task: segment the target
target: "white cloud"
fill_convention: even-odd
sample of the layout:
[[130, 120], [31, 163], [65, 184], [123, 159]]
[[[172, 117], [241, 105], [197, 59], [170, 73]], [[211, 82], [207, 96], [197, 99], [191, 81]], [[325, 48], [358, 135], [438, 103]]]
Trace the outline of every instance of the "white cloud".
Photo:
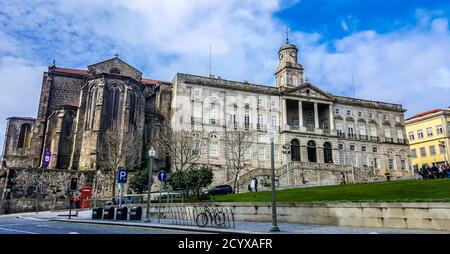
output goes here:
[[[1, 96], [0, 128], [6, 116], [17, 115], [36, 115], [42, 73], [55, 57], [58, 66], [81, 68], [119, 53], [122, 58], [143, 71], [146, 77], [169, 80], [178, 72], [207, 75], [209, 71], [209, 44], [212, 44], [212, 73], [226, 78], [268, 84], [273, 84], [273, 74], [278, 61], [277, 52], [283, 41], [285, 25], [274, 17], [274, 13], [293, 4], [298, 1], [266, 0], [233, 0], [227, 1], [205, 0], [192, 1], [96, 0], [65, 1], [61, 0], [25, 0], [21, 1], [0, 1], [0, 86], [4, 92]], [[450, 62], [448, 19], [434, 17], [438, 14], [419, 9], [416, 25], [385, 34], [380, 34], [375, 31], [361, 31], [331, 42], [325, 42], [319, 33], [311, 34], [294, 32], [290, 41], [298, 45], [301, 51], [300, 58], [311, 81], [326, 90], [343, 95], [351, 95], [351, 72], [353, 71], [356, 83], [357, 97], [401, 103], [408, 109], [408, 115], [434, 107], [448, 107]], [[354, 31], [358, 21], [351, 16], [341, 21], [343, 30]], [[24, 91], [28, 98], [23, 102]]]

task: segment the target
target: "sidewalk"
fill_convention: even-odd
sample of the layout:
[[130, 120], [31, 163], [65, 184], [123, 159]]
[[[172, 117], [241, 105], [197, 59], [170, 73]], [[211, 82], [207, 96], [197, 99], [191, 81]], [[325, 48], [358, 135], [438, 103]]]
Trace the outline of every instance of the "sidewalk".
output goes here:
[[[122, 226], [128, 226], [179, 230], [208, 233], [237, 234], [450, 234], [450, 232], [441, 231], [404, 229], [378, 228], [347, 227], [339, 226], [313, 225], [290, 223], [279, 223], [278, 226], [281, 232], [270, 232], [271, 222], [253, 222], [235, 221], [235, 228], [223, 229], [206, 227], [202, 228], [195, 226], [173, 225], [170, 220], [164, 219], [159, 220], [162, 223], [156, 223], [158, 218], [151, 218], [151, 222], [137, 221], [97, 220], [90, 219], [91, 214], [91, 210], [78, 210], [78, 216], [74, 216], [69, 220], [67, 217], [69, 211], [47, 212], [14, 214], [0, 216], [1, 217], [16, 217], [24, 219], [53, 221], [69, 223], [83, 223]], [[74, 210], [71, 215], [75, 215]]]

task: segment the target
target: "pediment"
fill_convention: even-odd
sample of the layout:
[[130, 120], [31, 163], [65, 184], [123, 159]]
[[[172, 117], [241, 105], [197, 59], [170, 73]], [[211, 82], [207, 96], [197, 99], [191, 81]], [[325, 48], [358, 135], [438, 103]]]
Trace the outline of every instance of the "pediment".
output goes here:
[[286, 95], [297, 96], [306, 97], [325, 100], [335, 100], [330, 95], [313, 85], [309, 83], [305, 83], [298, 87], [286, 89], [283, 93]]
[[142, 77], [142, 72], [138, 70], [121, 59], [117, 57], [110, 59], [88, 66], [88, 71], [93, 74], [108, 73], [118, 74], [136, 79], [136, 80], [140, 80]]

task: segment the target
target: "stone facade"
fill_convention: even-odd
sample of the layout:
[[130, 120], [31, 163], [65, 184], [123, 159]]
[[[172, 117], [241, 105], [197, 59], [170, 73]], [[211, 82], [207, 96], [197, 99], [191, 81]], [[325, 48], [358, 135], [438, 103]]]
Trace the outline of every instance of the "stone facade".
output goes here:
[[[240, 174], [241, 184], [250, 179], [249, 176], [265, 179], [270, 168], [270, 140], [267, 134], [268, 130], [275, 131], [274, 144], [275, 166], [280, 173], [288, 165], [294, 165], [293, 172], [306, 165], [314, 165], [306, 168], [312, 182], [336, 179], [340, 173], [354, 172], [351, 167], [362, 168], [381, 176], [387, 171], [398, 176], [411, 174], [409, 156], [403, 124], [404, 110], [401, 105], [332, 95], [305, 81], [302, 65], [298, 61], [298, 48], [287, 41], [279, 50], [279, 65], [275, 72], [275, 86], [260, 85], [226, 80], [219, 77], [206, 77], [177, 73], [171, 82], [158, 81], [142, 78], [142, 73], [117, 57], [88, 66], [87, 70], [66, 69], [52, 65], [44, 75], [37, 119], [10, 117], [5, 141], [4, 158], [8, 167], [41, 167], [44, 163], [44, 153], [51, 152], [48, 169], [94, 170], [99, 167], [99, 153], [102, 149], [101, 134], [112, 128], [116, 129], [120, 140], [128, 133], [135, 133], [140, 138], [134, 149], [143, 165], [148, 158], [147, 152], [153, 144], [153, 138], [158, 135], [156, 126], [164, 119], [169, 119], [174, 130], [190, 130], [203, 131], [207, 150], [196, 163], [210, 165], [214, 171], [214, 184], [230, 183], [234, 176], [231, 171], [231, 160], [224, 133], [231, 130], [244, 130], [253, 133], [252, 147], [246, 152], [244, 170]], [[167, 157], [158, 152], [158, 146], [157, 151], [157, 167], [170, 166]], [[280, 182], [302, 182], [305, 176], [288, 172], [284, 176], [297, 175], [297, 179], [279, 179]], [[289, 156], [282, 152], [284, 145], [290, 148]]]

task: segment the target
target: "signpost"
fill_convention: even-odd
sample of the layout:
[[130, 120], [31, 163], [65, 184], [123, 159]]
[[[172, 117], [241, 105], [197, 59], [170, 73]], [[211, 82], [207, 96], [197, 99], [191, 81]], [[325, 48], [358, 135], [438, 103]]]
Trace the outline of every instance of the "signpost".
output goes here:
[[161, 202], [162, 186], [166, 180], [167, 178], [167, 174], [164, 170], [160, 170], [158, 173], [157, 177], [160, 182], [159, 200], [158, 211], [158, 223], [160, 223], [160, 214]]
[[72, 176], [70, 182], [69, 190], [70, 194], [69, 201], [69, 219], [71, 219], [71, 211], [72, 205], [74, 200], [72, 200], [73, 196], [73, 192], [77, 191], [77, 187], [78, 179], [76, 176]]
[[128, 172], [127, 170], [123, 168], [119, 168], [118, 172], [117, 177], [118, 186], [120, 191], [119, 203], [119, 207], [122, 207], [122, 203], [123, 195], [124, 184], [127, 182]]

